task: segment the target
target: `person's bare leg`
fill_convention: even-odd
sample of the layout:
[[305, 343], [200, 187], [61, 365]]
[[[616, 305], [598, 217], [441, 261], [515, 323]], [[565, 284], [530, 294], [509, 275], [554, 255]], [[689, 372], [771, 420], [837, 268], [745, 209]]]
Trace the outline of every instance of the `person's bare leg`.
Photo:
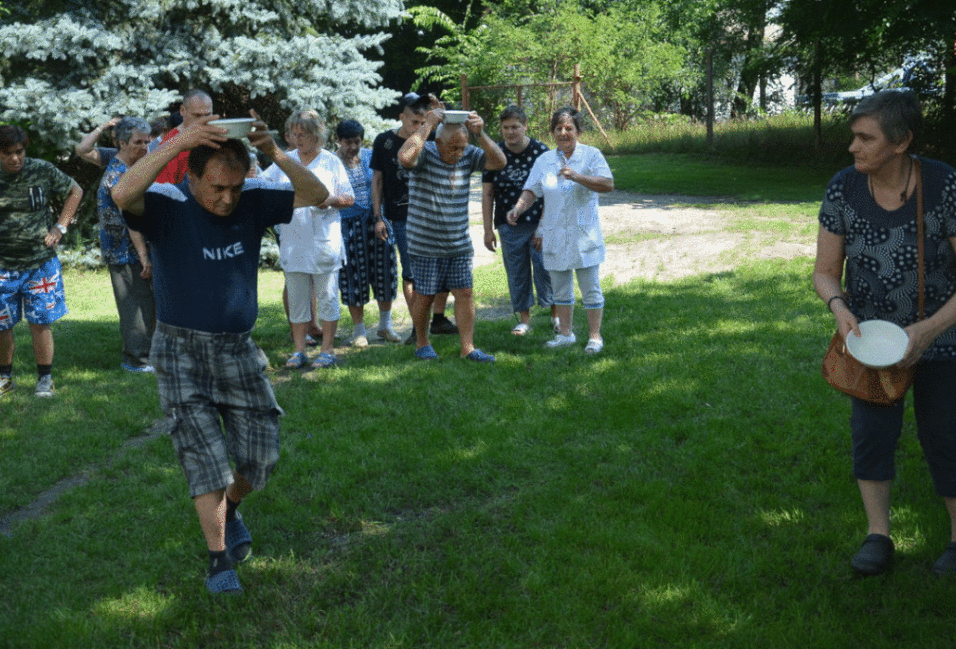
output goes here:
[[595, 309], [585, 309], [589, 327], [589, 339], [594, 339], [603, 340], [601, 333], [601, 328], [603, 316], [603, 308], [599, 308]]
[[476, 349], [473, 341], [475, 318], [475, 308], [473, 296], [473, 292], [471, 288], [453, 290], [452, 292], [455, 298], [454, 304], [456, 323], [459, 329], [461, 348], [461, 356], [464, 357]]
[[944, 502], [950, 517], [951, 525], [951, 541], [956, 543], [956, 498], [950, 497], [944, 498]]
[[566, 336], [571, 335], [573, 327], [573, 305], [556, 305], [554, 308], [559, 321], [559, 325], [560, 333]]
[[241, 503], [242, 499], [252, 491], [252, 487], [242, 474], [233, 471], [234, 481], [225, 489], [225, 494], [228, 499], [237, 504]]
[[49, 325], [38, 325], [30, 323], [30, 327], [34, 352], [37, 365], [52, 365], [54, 354], [54, 341], [52, 331]]
[[434, 298], [432, 310], [433, 313], [444, 313], [447, 307], [447, 303], [449, 292], [444, 292], [442, 293], [438, 293]]
[[334, 342], [338, 321], [332, 321], [320, 320], [322, 333], [321, 353], [326, 353], [334, 356]]
[[225, 551], [224, 538], [226, 505], [224, 496], [226, 491], [221, 489], [195, 497], [194, 503], [199, 519], [202, 531], [209, 550], [215, 552]]
[[13, 362], [15, 343], [13, 328], [0, 331], [0, 365], [12, 365]]
[[891, 481], [858, 480], [858, 484], [861, 494], [868, 523], [868, 529], [867, 534], [878, 534], [889, 537], [890, 532], [890, 493]]
[[429, 345], [429, 322], [432, 305], [435, 299], [434, 295], [425, 295], [415, 292], [414, 297], [412, 315], [416, 336], [416, 347], [419, 349]]
[[306, 322], [300, 323], [290, 323], [290, 324], [295, 351], [305, 353], [306, 347], [306, 337], [310, 324], [311, 323]]

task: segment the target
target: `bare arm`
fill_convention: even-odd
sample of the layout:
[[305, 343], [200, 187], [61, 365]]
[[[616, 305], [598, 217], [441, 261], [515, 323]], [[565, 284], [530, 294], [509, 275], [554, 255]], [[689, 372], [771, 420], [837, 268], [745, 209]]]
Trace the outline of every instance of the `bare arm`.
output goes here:
[[816, 259], [813, 274], [814, 287], [818, 295], [829, 307], [834, 315], [839, 333], [845, 338], [851, 332], [858, 336], [860, 335], [857, 321], [843, 298], [845, 294], [842, 285], [842, 281], [845, 258], [844, 236], [832, 233], [821, 225], [818, 230]]
[[580, 174], [572, 170], [569, 166], [565, 166], [558, 174], [581, 185], [592, 191], [603, 193], [613, 191], [614, 187], [614, 183], [613, 178]]
[[506, 219], [510, 225], [516, 225], [518, 217], [528, 209], [529, 209], [536, 199], [535, 195], [531, 190], [525, 189], [522, 193], [515, 205], [507, 214]]
[[[919, 361], [923, 354], [936, 338], [956, 324], [956, 295], [949, 298], [940, 309], [931, 316], [908, 326], [905, 330], [909, 336], [909, 344], [903, 359], [899, 364], [903, 366], [913, 366]], [[951, 245], [956, 252], [956, 236], [949, 239]]]
[[376, 237], [383, 241], [387, 240], [387, 230], [383, 221], [382, 203], [383, 199], [383, 172], [374, 169], [371, 187], [372, 196], [374, 227]]
[[[82, 188], [78, 184], [74, 182], [64, 202], [64, 204], [57, 222], [57, 226], [67, 227], [73, 220], [82, 198], [83, 194]], [[44, 240], [45, 245], [49, 247], [55, 246], [62, 240], [63, 234], [59, 227], [55, 227], [50, 229]]]
[[444, 120], [444, 110], [441, 103], [434, 95], [430, 95], [430, 109], [426, 116], [425, 120], [419, 130], [412, 134], [398, 152], [398, 161], [403, 168], [410, 169], [416, 166], [430, 134]]
[[101, 167], [105, 166], [95, 145], [106, 129], [111, 128], [119, 122], [119, 118], [114, 118], [99, 126], [91, 132], [85, 136], [75, 148], [76, 154], [85, 161]]
[[201, 118], [188, 128], [180, 132], [174, 137], [136, 162], [117, 182], [111, 190], [112, 199], [120, 209], [141, 216], [144, 210], [144, 197], [146, 192], [166, 166], [183, 151], [187, 151], [204, 144], [218, 148], [220, 142], [225, 141], [224, 130], [208, 124], [212, 119], [218, 119], [217, 114]]
[[429, 111], [423, 124], [419, 129], [409, 137], [398, 152], [398, 160], [400, 165], [407, 169], [415, 168], [430, 134], [442, 120], [443, 111], [440, 109]]
[[142, 279], [150, 279], [152, 276], [151, 260], [149, 256], [144, 236], [140, 232], [129, 229], [128, 234], [141, 263], [142, 269], [140, 275]]
[[494, 231], [493, 219], [494, 201], [494, 188], [493, 183], [486, 182], [482, 184], [482, 212], [484, 228], [484, 244], [488, 250], [495, 253], [497, 241]]

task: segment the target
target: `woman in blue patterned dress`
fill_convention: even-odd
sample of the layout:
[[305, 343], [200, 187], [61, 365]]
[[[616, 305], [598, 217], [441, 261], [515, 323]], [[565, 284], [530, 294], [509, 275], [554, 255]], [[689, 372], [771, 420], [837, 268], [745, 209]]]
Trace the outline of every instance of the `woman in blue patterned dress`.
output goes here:
[[347, 262], [339, 274], [339, 287], [343, 302], [348, 308], [353, 321], [352, 345], [360, 348], [368, 346], [368, 335], [364, 321], [364, 305], [368, 303], [370, 286], [378, 303], [379, 311], [378, 337], [390, 342], [400, 342], [401, 338], [393, 329], [391, 317], [392, 303], [397, 294], [397, 273], [395, 247], [375, 236], [371, 194], [372, 172], [370, 165], [372, 150], [361, 146], [364, 139], [364, 128], [355, 120], [344, 120], [338, 124], [336, 131], [338, 147], [337, 154], [345, 167], [355, 195], [355, 205], [341, 211], [342, 232]]
[[[841, 336], [859, 335], [858, 323], [870, 319], [890, 320], [905, 329], [910, 339], [901, 366], [915, 366], [913, 392], [918, 434], [937, 494], [943, 498], [951, 520], [950, 543], [933, 568], [937, 574], [956, 574], [956, 408], [952, 408], [956, 385], [956, 171], [942, 162], [916, 157], [909, 151], [922, 132], [922, 117], [917, 99], [909, 92], [883, 91], [862, 100], [850, 116], [854, 165], [843, 170], [830, 181], [820, 212], [816, 262], [813, 277], [816, 291], [832, 312]], [[856, 571], [870, 576], [888, 570], [895, 550], [890, 535], [890, 485], [895, 476], [894, 453], [902, 427], [904, 402], [884, 407], [853, 398], [850, 423], [853, 443], [853, 471], [861, 493], [868, 524], [867, 537], [850, 563]], [[925, 319], [918, 318], [917, 178], [922, 175], [925, 230]]]

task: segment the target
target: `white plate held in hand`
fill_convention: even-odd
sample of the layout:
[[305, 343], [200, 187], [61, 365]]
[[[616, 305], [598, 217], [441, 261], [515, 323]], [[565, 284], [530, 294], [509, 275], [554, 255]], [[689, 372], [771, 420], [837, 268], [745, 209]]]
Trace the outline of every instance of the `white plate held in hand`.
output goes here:
[[909, 339], [904, 329], [893, 323], [882, 320], [871, 320], [858, 324], [862, 335], [858, 337], [851, 332], [846, 337], [847, 350], [862, 364], [875, 369], [882, 369], [896, 364], [903, 358], [908, 345]]
[[210, 121], [209, 124], [226, 129], [227, 133], [226, 137], [238, 139], [246, 136], [252, 129], [253, 118], [233, 118], [231, 119], [222, 119]]

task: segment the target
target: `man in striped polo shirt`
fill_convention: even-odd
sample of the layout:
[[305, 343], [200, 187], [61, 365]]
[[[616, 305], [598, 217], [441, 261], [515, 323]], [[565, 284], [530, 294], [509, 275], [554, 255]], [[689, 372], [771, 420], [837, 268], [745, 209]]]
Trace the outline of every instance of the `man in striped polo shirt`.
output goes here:
[[[416, 335], [416, 357], [425, 360], [438, 358], [429, 341], [428, 317], [436, 294], [447, 290], [454, 296], [455, 318], [460, 331], [461, 357], [478, 362], [493, 362], [495, 357], [476, 348], [473, 341], [475, 318], [475, 309], [472, 291], [472, 265], [474, 252], [469, 231], [468, 206], [471, 173], [503, 169], [506, 164], [505, 154], [484, 131], [484, 121], [472, 111], [464, 123], [445, 124], [442, 104], [432, 95], [430, 109], [420, 129], [410, 136], [398, 153], [399, 163], [409, 171], [409, 200], [407, 230], [409, 253], [415, 279], [413, 317]], [[468, 144], [469, 133], [476, 137], [478, 146]], [[433, 129], [437, 133], [434, 142], [427, 142]]]

